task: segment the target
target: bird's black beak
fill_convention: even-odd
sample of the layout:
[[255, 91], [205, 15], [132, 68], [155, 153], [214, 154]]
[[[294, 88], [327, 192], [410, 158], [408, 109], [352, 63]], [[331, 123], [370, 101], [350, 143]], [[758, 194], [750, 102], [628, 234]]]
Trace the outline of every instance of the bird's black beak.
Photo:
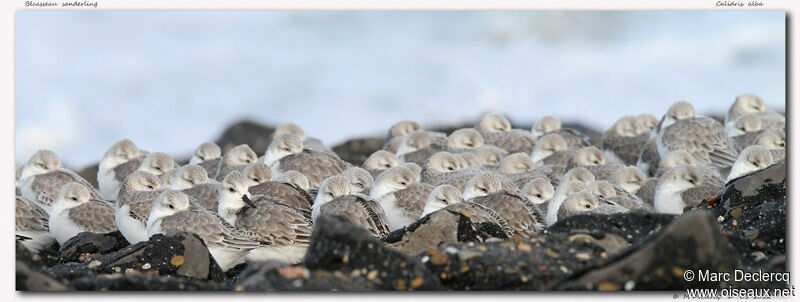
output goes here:
[[243, 201], [249, 206], [253, 208], [256, 208], [256, 205], [249, 199], [247, 195], [243, 195], [242, 198]]

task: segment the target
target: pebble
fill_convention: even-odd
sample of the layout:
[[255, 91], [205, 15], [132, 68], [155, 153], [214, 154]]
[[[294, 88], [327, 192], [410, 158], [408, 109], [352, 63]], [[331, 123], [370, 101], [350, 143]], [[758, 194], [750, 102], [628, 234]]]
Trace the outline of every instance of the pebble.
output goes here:
[[180, 255], [175, 255], [177, 256], [172, 257], [170, 261], [170, 263], [174, 266], [181, 266], [184, 262], [185, 260], [184, 256]]
[[447, 255], [443, 253], [438, 253], [432, 257], [431, 258], [431, 263], [434, 265], [439, 266], [443, 265], [447, 263], [448, 259]]

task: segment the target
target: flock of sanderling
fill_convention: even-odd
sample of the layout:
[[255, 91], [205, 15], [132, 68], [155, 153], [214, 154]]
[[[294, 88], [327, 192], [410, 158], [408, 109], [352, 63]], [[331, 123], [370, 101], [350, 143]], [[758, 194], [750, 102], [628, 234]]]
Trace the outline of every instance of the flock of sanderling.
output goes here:
[[469, 213], [474, 222], [494, 222], [510, 236], [528, 237], [567, 216], [584, 213], [606, 214], [633, 211], [649, 211], [678, 214], [698, 201], [721, 193], [725, 182], [766, 167], [785, 157], [785, 116], [767, 109], [759, 97], [749, 94], [738, 96], [726, 115], [724, 125], [711, 118], [697, 115], [689, 102], [675, 102], [660, 120], [649, 114], [622, 117], [604, 133], [601, 146], [591, 146], [588, 137], [572, 129], [562, 128], [559, 120], [550, 116], [538, 120], [531, 130], [512, 129], [508, 120], [497, 112], [484, 115], [473, 128], [460, 129], [448, 135], [423, 129], [414, 121], [400, 121], [389, 129], [385, 146], [357, 167], [339, 158], [318, 139], [307, 137], [297, 124], [283, 124], [274, 133], [268, 149], [260, 159], [248, 145], [239, 145], [222, 154], [220, 147], [212, 143], [201, 143], [186, 166], [179, 166], [165, 153], [143, 151], [126, 138], [112, 145], [102, 157], [97, 177], [99, 188], [62, 166], [55, 152], [40, 150], [17, 173], [16, 238], [34, 252], [56, 241], [61, 244], [83, 231], [101, 233], [119, 230], [131, 244], [146, 240], [154, 234], [182, 231], [198, 233], [224, 271], [241, 262], [274, 259], [296, 264], [305, 255], [316, 219], [322, 215], [339, 215], [380, 237], [444, 209]]

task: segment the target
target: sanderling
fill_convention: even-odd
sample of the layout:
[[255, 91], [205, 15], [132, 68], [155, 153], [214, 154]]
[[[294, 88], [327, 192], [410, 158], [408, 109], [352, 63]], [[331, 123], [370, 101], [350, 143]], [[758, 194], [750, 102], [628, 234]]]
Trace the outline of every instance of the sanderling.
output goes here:
[[773, 164], [773, 160], [772, 153], [767, 149], [761, 146], [756, 145], [745, 148], [735, 162], [727, 178], [726, 183], [734, 179], [768, 167]]
[[345, 177], [339, 176], [332, 176], [327, 178], [323, 181], [316, 198], [312, 207], [312, 218], [315, 222], [320, 215], [334, 215], [343, 217], [349, 221], [366, 229], [379, 238], [386, 236], [390, 232], [387, 222], [387, 217], [382, 207], [373, 199], [368, 196], [356, 193], [351, 195], [350, 190], [350, 182]]
[[160, 194], [153, 204], [147, 219], [146, 232], [148, 237], [157, 234], [167, 234], [173, 232], [188, 232], [196, 234], [203, 240], [212, 256], [222, 270], [226, 271], [235, 265], [246, 254], [252, 250], [266, 245], [251, 239], [240, 233], [236, 228], [225, 221], [216, 213], [206, 210], [199, 206], [191, 206], [187, 195], [178, 191], [168, 190]]
[[544, 220], [544, 216], [530, 200], [514, 191], [502, 190], [502, 180], [494, 174], [490, 173], [481, 173], [470, 179], [461, 196], [466, 200], [489, 207], [503, 217], [512, 229], [514, 235], [519, 235], [525, 237], [529, 237], [541, 230]]
[[22, 196], [32, 201], [49, 213], [53, 202], [61, 187], [70, 183], [78, 183], [84, 185], [89, 191], [91, 199], [103, 199], [102, 194], [84, 179], [74, 172], [62, 166], [58, 157], [54, 152], [47, 150], [39, 150], [30, 158], [21, 172], [19, 189]]
[[105, 198], [110, 200], [115, 199], [124, 179], [130, 174], [138, 169], [144, 158], [137, 146], [133, 142], [128, 139], [122, 139], [111, 146], [105, 153], [98, 166], [97, 179], [99, 190]]
[[219, 204], [218, 213], [225, 221], [234, 226], [243, 235], [267, 245], [252, 251], [245, 257], [250, 260], [261, 261], [269, 259], [274, 259], [291, 263], [298, 263], [304, 255], [309, 243], [312, 227], [310, 217], [306, 216], [302, 211], [287, 204], [281, 199], [268, 196], [251, 194], [248, 190], [248, 182], [241, 173], [234, 171], [227, 175], [219, 192]]
[[111, 232], [117, 230], [114, 215], [114, 209], [111, 204], [103, 200], [92, 199], [91, 194], [89, 189], [83, 185], [78, 183], [69, 183], [62, 187], [53, 203], [49, 221], [49, 225], [50, 233], [61, 246], [69, 239], [82, 232], [103, 233]]
[[279, 177], [284, 171], [294, 170], [303, 174], [308, 180], [312, 189], [318, 188], [323, 180], [330, 176], [338, 175], [351, 165], [330, 152], [320, 152], [303, 148], [302, 141], [294, 134], [288, 133], [276, 137], [270, 144], [264, 156], [264, 163], [271, 167], [273, 173], [273, 177]]
[[387, 224], [391, 230], [396, 230], [412, 223], [418, 219], [422, 213], [425, 205], [425, 200], [434, 188], [432, 185], [417, 182], [416, 177], [413, 172], [405, 167], [400, 166], [387, 169], [379, 175], [370, 191], [370, 196], [382, 206], [387, 216]]
[[49, 226], [49, 216], [47, 212], [33, 202], [26, 198], [21, 196], [16, 196], [15, 213], [15, 232], [16, 240], [29, 250], [35, 253], [44, 248], [52, 244], [55, 240], [50, 233]]
[[163, 190], [162, 185], [157, 176], [143, 171], [136, 171], [128, 176], [121, 187], [116, 201], [115, 214], [115, 220], [118, 228], [127, 241], [132, 244], [148, 240], [146, 229], [146, 224], [153, 202]]

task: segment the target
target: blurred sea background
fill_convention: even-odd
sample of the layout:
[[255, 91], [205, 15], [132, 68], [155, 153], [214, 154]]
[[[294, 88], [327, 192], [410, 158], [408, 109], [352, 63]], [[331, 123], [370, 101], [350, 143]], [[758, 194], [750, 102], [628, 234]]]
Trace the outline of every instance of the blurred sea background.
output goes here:
[[762, 97], [770, 109], [785, 111], [785, 11], [637, 11], [615, 12], [562, 11], [81, 11], [22, 11], [16, 13], [15, 160], [22, 165], [37, 149], [53, 149], [66, 165], [79, 168], [99, 161], [106, 149], [121, 138], [129, 138], [145, 150], [166, 152], [175, 157], [188, 156], [200, 142], [214, 141], [227, 126], [245, 118], [273, 126], [286, 122], [298, 123], [309, 134], [332, 146], [352, 138], [384, 135], [393, 122], [408, 118], [429, 127], [467, 122], [490, 110], [504, 113], [513, 121], [532, 121], [549, 114], [568, 122], [576, 122], [604, 131], [623, 115], [649, 113], [659, 116], [676, 100], [689, 100], [700, 114], [724, 114], [738, 94], [753, 93]]

